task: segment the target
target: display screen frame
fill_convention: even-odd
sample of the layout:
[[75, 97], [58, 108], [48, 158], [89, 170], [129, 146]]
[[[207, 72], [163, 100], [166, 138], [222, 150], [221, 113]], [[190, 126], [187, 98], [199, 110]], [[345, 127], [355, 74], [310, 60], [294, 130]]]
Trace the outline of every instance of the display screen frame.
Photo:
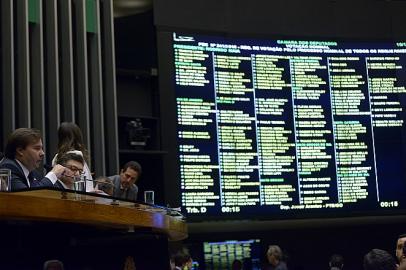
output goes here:
[[[169, 151], [165, 158], [165, 174], [168, 179], [166, 181], [166, 200], [170, 205], [181, 206], [181, 193], [179, 187], [181, 187], [178, 156], [177, 137], [178, 131], [176, 127], [177, 118], [176, 114], [175, 75], [174, 55], [173, 44], [174, 32], [170, 31], [160, 31], [158, 34], [158, 53], [159, 57], [161, 107], [162, 117], [162, 139], [164, 150]], [[300, 219], [323, 218], [373, 216], [383, 216], [400, 215], [406, 213], [405, 205], [401, 208], [395, 209], [391, 207], [392, 201], [387, 201], [387, 206], [379, 209], [336, 209], [333, 211], [317, 210], [305, 211], [298, 211], [275, 213], [258, 213], [258, 212], [239, 214], [234, 213], [226, 214], [228, 213], [191, 215], [187, 213], [185, 208], [181, 208], [190, 222], [198, 222], [210, 220], [214, 220], [225, 221], [254, 219], [257, 220], [295, 220]], [[220, 40], [244, 41], [246, 44], [253, 43], [281, 40], [322, 41], [329, 42], [333, 39], [300, 37], [266, 37], [266, 39], [257, 37], [237, 36], [232, 36], [222, 33], [199, 33], [199, 31], [188, 31], [184, 32], [178, 32], [176, 36], [185, 37], [195, 36], [211, 38], [214, 43]], [[340, 39], [334, 38], [334, 42], [344, 43], [348, 44], [350, 42], [362, 44], [381, 43], [395, 44], [394, 40], [372, 40]]]
[[[213, 241], [207, 241], [203, 242], [203, 249], [204, 269], [208, 270], [211, 269], [231, 269], [232, 264], [234, 260], [240, 260], [241, 263], [248, 263], [249, 267], [248, 269], [258, 270], [261, 269], [261, 258], [263, 257], [262, 244], [260, 239], [248, 239], [246, 240], [235, 240]], [[224, 254], [228, 254], [225, 257]]]

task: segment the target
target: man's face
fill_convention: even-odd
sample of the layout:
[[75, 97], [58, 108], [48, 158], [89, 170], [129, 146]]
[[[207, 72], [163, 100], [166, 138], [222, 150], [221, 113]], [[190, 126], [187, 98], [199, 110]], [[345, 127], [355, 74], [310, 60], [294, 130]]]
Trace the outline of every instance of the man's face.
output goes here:
[[67, 168], [65, 171], [64, 175], [60, 177], [60, 180], [67, 186], [71, 188], [73, 186], [74, 178], [81, 175], [83, 171], [83, 164], [77, 161], [73, 160], [68, 160], [63, 166]]
[[120, 175], [120, 179], [122, 187], [126, 189], [132, 186], [137, 181], [138, 177], [138, 172], [130, 168], [127, 168], [126, 171], [121, 170]]
[[406, 240], [406, 237], [402, 237], [397, 240], [396, 252], [396, 256], [399, 262], [401, 261], [403, 254], [403, 246]]
[[16, 159], [18, 159], [30, 172], [40, 166], [43, 159], [44, 155], [42, 140], [40, 139], [36, 142], [34, 142], [27, 145], [24, 149], [22, 148], [17, 148], [16, 151]]

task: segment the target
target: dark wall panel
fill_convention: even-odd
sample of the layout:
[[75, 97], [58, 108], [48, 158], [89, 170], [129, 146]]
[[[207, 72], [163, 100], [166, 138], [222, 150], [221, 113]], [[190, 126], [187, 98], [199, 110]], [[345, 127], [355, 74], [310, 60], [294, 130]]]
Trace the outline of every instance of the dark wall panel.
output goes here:
[[213, 0], [205, 1], [206, 0], [190, 1], [185, 1], [181, 0], [175, 1], [154, 0], [154, 10], [155, 24], [159, 26], [170, 26], [182, 28], [201, 29], [216, 29], [216, 31], [226, 31], [226, 4], [225, 0], [221, 0], [217, 1]]
[[117, 68], [121, 69], [142, 70], [150, 70], [151, 67], [156, 67], [156, 46], [155, 29], [153, 23], [153, 15], [152, 11], [126, 17], [115, 18], [114, 27], [116, 54], [116, 58]]
[[[0, 151], [4, 150], [5, 138], [17, 127], [32, 127], [42, 130], [46, 158], [45, 162], [49, 163], [56, 151], [57, 143], [57, 129], [61, 121], [76, 122], [82, 130], [91, 158], [91, 169], [95, 176], [115, 174], [118, 170], [117, 132], [110, 132], [105, 136], [106, 130], [117, 130], [116, 113], [106, 113], [103, 97], [108, 97], [110, 103], [116, 103], [115, 84], [113, 19], [112, 0], [70, 0], [66, 1], [44, 0], [3, 0], [1, 4], [1, 46], [1, 68], [0, 72], [1, 84], [0, 92], [1, 100], [1, 142]], [[91, 27], [87, 27], [87, 14], [93, 14]], [[102, 67], [103, 61], [110, 65], [107, 69]]]
[[0, 73], [1, 89], [1, 118], [2, 128], [0, 129], [1, 133], [1, 145], [4, 145], [8, 135], [15, 127], [15, 117], [10, 117], [11, 115], [15, 115], [15, 94], [14, 69], [15, 65], [14, 60], [14, 38], [13, 23], [14, 19], [13, 8], [13, 0], [0, 1], [1, 23], [1, 44], [0, 48], [1, 74]]
[[387, 14], [390, 14], [392, 31], [393, 38], [398, 40], [401, 39], [405, 40], [406, 38], [406, 29], [404, 26], [405, 17], [406, 11], [406, 1], [396, 1], [394, 2], [390, 2], [388, 5]]
[[217, 0], [197, 1], [177, 0], [173, 1], [155, 0], [154, 5], [155, 24], [161, 29], [173, 28], [221, 32], [234, 34], [294, 36], [335, 38], [370, 38], [374, 39], [391, 38], [406, 38], [406, 30], [401, 27], [402, 14], [406, 14], [406, 2], [400, 1], [356, 0], [333, 1], [321, 0], [304, 1], [296, 0], [276, 0], [270, 1], [260, 0], [251, 2], [240, 0]]
[[388, 2], [376, 1], [369, 4], [364, 2], [358, 2], [356, 1], [352, 3], [338, 1], [338, 2], [334, 4], [334, 13], [332, 14], [335, 22], [335, 36], [349, 38], [362, 39], [366, 38], [383, 39], [388, 39], [392, 37], [391, 17], [387, 12]]

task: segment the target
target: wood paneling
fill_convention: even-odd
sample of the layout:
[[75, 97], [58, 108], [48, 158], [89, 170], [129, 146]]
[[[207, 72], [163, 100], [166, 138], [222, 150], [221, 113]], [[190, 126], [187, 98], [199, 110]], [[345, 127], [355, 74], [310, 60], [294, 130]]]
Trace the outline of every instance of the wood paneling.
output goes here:
[[147, 229], [166, 234], [172, 240], [178, 241], [187, 238], [187, 227], [186, 222], [177, 218], [167, 215], [167, 210], [163, 208], [131, 202], [117, 201], [104, 197], [50, 190], [31, 190], [29, 191], [10, 193], [0, 193], [0, 219], [34, 220], [60, 222], [76, 223], [122, 229], [126, 231], [130, 230]]

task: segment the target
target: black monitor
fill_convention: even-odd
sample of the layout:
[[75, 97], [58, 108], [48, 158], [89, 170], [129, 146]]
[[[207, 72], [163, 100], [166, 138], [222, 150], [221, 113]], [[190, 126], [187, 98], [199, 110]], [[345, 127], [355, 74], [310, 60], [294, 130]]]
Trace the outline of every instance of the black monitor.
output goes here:
[[168, 152], [166, 163], [167, 199], [171, 205], [180, 205], [190, 221], [216, 220], [257, 219], [261, 220], [403, 214], [406, 207], [406, 43], [391, 41], [350, 41], [326, 40], [233, 38], [220, 35], [201, 35], [193, 33], [163, 32], [159, 35], [163, 146]]
[[262, 255], [261, 244], [259, 239], [251, 239], [247, 240], [231, 240], [215, 242], [204, 242], [203, 244], [204, 260], [205, 270], [226, 269], [231, 269], [232, 264], [237, 260], [242, 264], [240, 265], [245, 265], [245, 269], [259, 270], [261, 266], [260, 263], [260, 259]]

